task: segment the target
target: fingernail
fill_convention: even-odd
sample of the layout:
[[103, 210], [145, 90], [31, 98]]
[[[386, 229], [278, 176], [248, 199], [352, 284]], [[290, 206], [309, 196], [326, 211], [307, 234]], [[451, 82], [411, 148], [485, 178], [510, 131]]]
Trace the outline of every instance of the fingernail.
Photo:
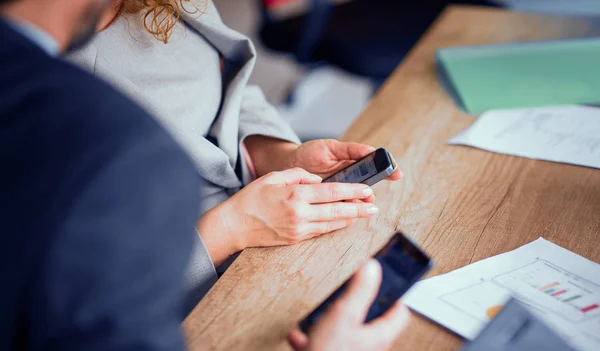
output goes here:
[[314, 181], [321, 182], [322, 180], [322, 178], [320, 176], [313, 174], [312, 173], [311, 177]]
[[358, 221], [358, 219], [354, 218], [356, 219], [352, 219], [352, 223], [354, 223]]
[[404, 174], [402, 170], [400, 170], [400, 178], [403, 178], [404, 176]]
[[372, 207], [368, 207], [366, 211], [368, 215], [373, 215], [379, 212], [379, 209], [375, 206], [370, 206]]
[[365, 188], [364, 190], [363, 188], [362, 194], [364, 197], [368, 197], [374, 194], [373, 190], [370, 188]]

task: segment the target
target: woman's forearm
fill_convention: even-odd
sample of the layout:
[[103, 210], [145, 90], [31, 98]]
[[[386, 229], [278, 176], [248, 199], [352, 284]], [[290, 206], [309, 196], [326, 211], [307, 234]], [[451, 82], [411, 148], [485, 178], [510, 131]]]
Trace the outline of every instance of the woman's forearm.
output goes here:
[[257, 177], [262, 176], [270, 172], [284, 170], [294, 166], [294, 154], [298, 146], [297, 144], [279, 139], [257, 135], [245, 137], [244, 143], [253, 164]]

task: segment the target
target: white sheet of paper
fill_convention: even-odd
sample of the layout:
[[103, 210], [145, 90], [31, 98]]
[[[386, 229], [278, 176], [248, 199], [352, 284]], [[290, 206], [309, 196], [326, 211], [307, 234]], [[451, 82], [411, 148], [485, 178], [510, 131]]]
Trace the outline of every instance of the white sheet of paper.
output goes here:
[[469, 128], [450, 139], [447, 143], [470, 146], [493, 152], [530, 158], [578, 165], [596, 168], [600, 168], [600, 108], [581, 106], [564, 106], [558, 107], [490, 111], [483, 114]]
[[412, 309], [447, 328], [468, 339], [473, 339], [487, 323], [498, 309], [512, 296], [524, 303], [528, 308], [576, 349], [600, 351], [600, 265], [569, 251], [542, 238], [509, 252], [480, 261], [448, 273], [419, 282], [403, 298], [403, 302]]

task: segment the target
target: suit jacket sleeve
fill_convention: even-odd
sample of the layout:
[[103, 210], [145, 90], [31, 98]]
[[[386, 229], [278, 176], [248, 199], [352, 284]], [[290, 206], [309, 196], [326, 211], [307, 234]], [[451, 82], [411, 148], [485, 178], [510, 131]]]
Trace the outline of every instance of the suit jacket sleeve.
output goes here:
[[[243, 142], [246, 137], [253, 135], [262, 135], [288, 141], [299, 144], [301, 142], [289, 125], [280, 115], [278, 111], [267, 101], [261, 89], [256, 86], [247, 86], [244, 91], [243, 95], [239, 120], [239, 132], [240, 148], [243, 147]], [[242, 171], [243, 183], [247, 184], [253, 180], [249, 173], [246, 161], [244, 157], [239, 157], [243, 163]]]
[[132, 140], [127, 147], [111, 156], [109, 160], [98, 166], [74, 202], [70, 213], [64, 221], [43, 262], [29, 311], [33, 326], [30, 332], [31, 350], [157, 350], [183, 350], [184, 345], [179, 326], [183, 316], [183, 297], [184, 273], [189, 261], [193, 239], [197, 235], [194, 228], [199, 206], [195, 190], [200, 186], [191, 164], [170, 139], [158, 133], [153, 137]]
[[184, 311], [186, 315], [190, 313], [198, 303], [216, 282], [218, 278], [217, 273], [211, 258], [198, 233], [196, 234], [194, 240], [193, 252], [190, 263], [188, 267], [186, 276]]

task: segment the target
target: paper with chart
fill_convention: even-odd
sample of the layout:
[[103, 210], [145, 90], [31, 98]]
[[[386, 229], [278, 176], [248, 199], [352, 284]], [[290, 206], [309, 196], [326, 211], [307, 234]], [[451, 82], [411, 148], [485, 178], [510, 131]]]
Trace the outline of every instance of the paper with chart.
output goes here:
[[600, 168], [600, 108], [581, 106], [564, 106], [559, 107], [490, 111], [483, 114], [467, 129], [448, 141], [449, 144], [456, 144], [470, 146], [493, 152], [535, 159], [572, 164], [596, 168]]
[[509, 297], [513, 296], [522, 302], [577, 350], [600, 350], [600, 265], [541, 238], [513, 251], [477, 262], [449, 273], [421, 281], [412, 288], [403, 299], [404, 303], [412, 309], [451, 330], [469, 339], [473, 339], [486, 324], [502, 307]]

